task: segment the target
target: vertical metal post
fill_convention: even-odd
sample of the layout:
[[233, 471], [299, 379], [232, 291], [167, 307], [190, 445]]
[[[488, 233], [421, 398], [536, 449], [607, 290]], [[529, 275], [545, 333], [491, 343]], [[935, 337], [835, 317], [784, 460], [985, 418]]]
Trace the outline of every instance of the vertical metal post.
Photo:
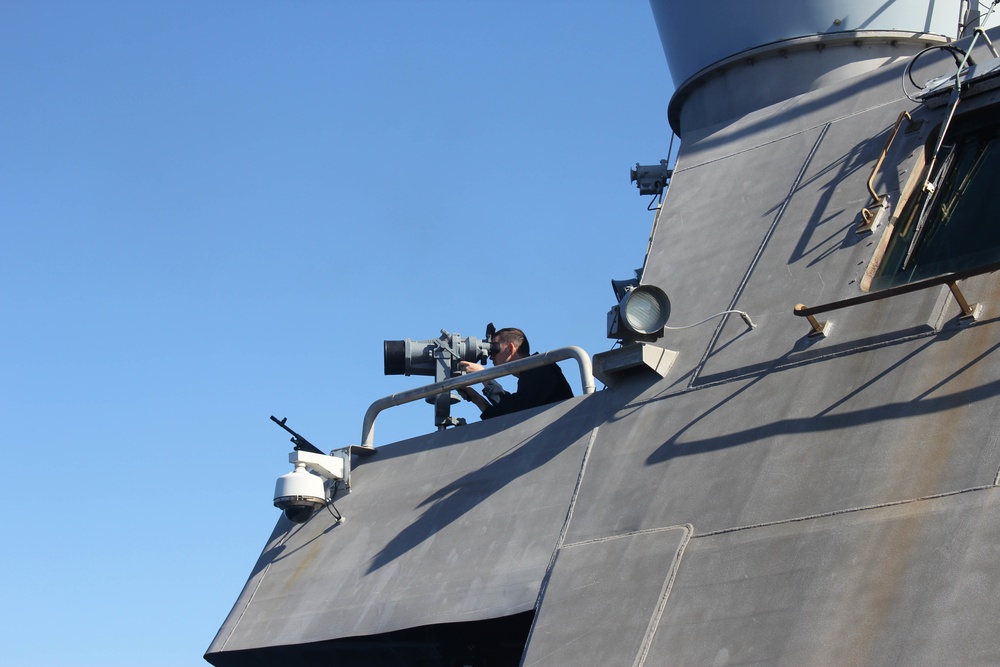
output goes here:
[[[808, 335], [810, 337], [824, 336], [827, 334], [829, 321], [819, 322], [812, 314], [805, 315], [812, 328]], [[797, 304], [794, 309], [797, 312], [805, 311], [808, 307], [803, 304]]]
[[970, 305], [958, 287], [956, 281], [950, 281], [947, 284], [950, 289], [952, 294], [962, 311], [959, 320], [976, 320], [981, 310], [981, 304]]

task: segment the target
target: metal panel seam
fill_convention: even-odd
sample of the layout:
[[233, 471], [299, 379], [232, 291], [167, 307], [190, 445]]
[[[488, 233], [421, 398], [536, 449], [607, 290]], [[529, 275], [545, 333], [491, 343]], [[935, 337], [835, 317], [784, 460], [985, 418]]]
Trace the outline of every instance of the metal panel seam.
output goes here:
[[823, 354], [785, 361], [787, 356], [779, 357], [777, 361], [772, 361], [748, 367], [754, 369], [727, 375], [725, 377], [682, 388], [672, 392], [664, 392], [651, 397], [627, 402], [623, 407], [633, 408], [698, 391], [709, 389], [749, 379], [758, 378], [816, 363], [824, 362], [867, 352], [875, 351], [886, 347], [941, 335], [941, 331], [931, 330], [917, 333], [907, 333], [898, 337], [890, 338], [869, 344], [842, 346], [838, 350]]
[[220, 647], [218, 652], [222, 652], [226, 650], [226, 646], [238, 627], [241, 621], [243, 616], [249, 608], [253, 601], [272, 563], [268, 563], [262, 571], [255, 587], [249, 598], [234, 623], [228, 635]]
[[[760, 143], [756, 144], [688, 166], [680, 166], [674, 169], [674, 176], [692, 170], [766, 147], [825, 126], [829, 126], [866, 113], [900, 103], [904, 98], [900, 96], [883, 103], [879, 103], [866, 108], [847, 113], [779, 136]], [[696, 146], [698, 141], [693, 142]]]
[[537, 620], [537, 613], [550, 581], [556, 559], [565, 539], [582, 483], [592, 449], [597, 437], [600, 426], [595, 426], [592, 430], [590, 439], [586, 448], [573, 492], [569, 504], [566, 516], [555, 546], [548, 563], [540, 585], [534, 608], [536, 612], [536, 616], [532, 623], [525, 645], [526, 647], [530, 644]]
[[612, 541], [625, 538], [662, 532], [679, 529], [693, 528], [692, 524], [677, 524], [669, 526], [637, 530], [633, 531], [584, 540], [562, 545], [566, 549]]
[[[592, 449], [599, 431], [600, 426], [595, 426], [592, 430], [591, 436], [584, 454], [581, 466], [569, 504], [565, 520], [558, 537], [557, 542], [546, 571], [546, 581], [551, 572], [557, 553], [563, 546], [564, 542], [572, 517], [575, 506], [579, 493]], [[538, 598], [541, 599], [541, 590]]]
[[[785, 212], [797, 192], [831, 126], [832, 122], [827, 122], [821, 126], [819, 133], [792, 184], [762, 239], [754, 256], [751, 260], [728, 306], [728, 310], [733, 310], [746, 288], [768, 244], [779, 224], [784, 218]], [[696, 383], [719, 337], [729, 319], [728, 315], [720, 321], [708, 343], [701, 359], [694, 369], [689, 382], [689, 387]]]
[[[267, 563], [260, 573], [255, 586], [247, 601], [233, 625], [228, 635], [218, 650], [220, 653], [225, 651], [226, 647], [239, 625], [243, 617], [253, 602], [258, 591], [268, 573], [273, 561]], [[289, 540], [291, 536], [298, 532], [299, 525], [296, 530], [285, 533], [275, 546], [280, 546]], [[275, 547], [266, 548], [267, 552]]]
[[799, 522], [851, 513], [898, 506], [959, 495], [966, 493], [984, 491], [998, 488], [998, 484], [994, 483], [915, 498], [844, 509], [792, 518], [742, 526], [732, 527], [692, 536], [696, 538], [701, 538], [752, 529]]
[[694, 532], [693, 524], [683, 524], [684, 536], [677, 548], [662, 588], [659, 601], [656, 608], [651, 616], [637, 656], [632, 667], [642, 667], [648, 655], [654, 636], [666, 607], [668, 598], [677, 575], [682, 556]]

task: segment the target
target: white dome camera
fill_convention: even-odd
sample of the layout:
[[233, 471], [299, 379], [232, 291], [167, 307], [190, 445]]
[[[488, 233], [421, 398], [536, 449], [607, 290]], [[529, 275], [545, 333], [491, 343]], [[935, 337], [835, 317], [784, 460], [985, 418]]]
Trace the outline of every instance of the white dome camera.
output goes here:
[[274, 496], [274, 506], [281, 510], [289, 520], [295, 523], [303, 523], [309, 519], [315, 511], [323, 507], [326, 502], [326, 492], [324, 482], [322, 478], [307, 471], [304, 463], [297, 463], [295, 469], [290, 473], [281, 476], [277, 479]]
[[331, 456], [296, 450], [289, 454], [289, 461], [296, 466], [293, 471], [278, 478], [276, 482], [273, 505], [282, 510], [286, 518], [295, 523], [301, 524], [309, 520], [317, 510], [326, 505], [328, 501], [327, 481], [334, 482], [343, 479], [348, 485], [349, 453], [337, 452]]

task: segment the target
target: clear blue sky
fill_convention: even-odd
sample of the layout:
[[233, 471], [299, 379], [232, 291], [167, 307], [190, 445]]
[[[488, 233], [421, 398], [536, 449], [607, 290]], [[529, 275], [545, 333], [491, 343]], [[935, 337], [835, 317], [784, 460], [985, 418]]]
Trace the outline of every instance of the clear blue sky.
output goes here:
[[[287, 471], [288, 436], [267, 419], [274, 413], [326, 450], [359, 442], [366, 407], [380, 397], [427, 383], [428, 377], [383, 376], [382, 340], [435, 338], [441, 329], [481, 337], [487, 323], [525, 328], [536, 351], [575, 344], [594, 354], [610, 348], [604, 319], [613, 302], [610, 279], [630, 277], [642, 261], [653, 216], [629, 179], [629, 167], [666, 158], [670, 135], [665, 116], [672, 86], [649, 8], [643, 0], [460, 2], [103, 2], [0, 0], [0, 259], [3, 548], [0, 552], [0, 664], [7, 666], [197, 665], [235, 600], [279, 515], [270, 502], [275, 478]], [[379, 445], [432, 431], [432, 407], [422, 402], [382, 413], [374, 433]], [[474, 421], [479, 413], [465, 403], [453, 412]], [[566, 373], [579, 394], [579, 374], [571, 363]]]

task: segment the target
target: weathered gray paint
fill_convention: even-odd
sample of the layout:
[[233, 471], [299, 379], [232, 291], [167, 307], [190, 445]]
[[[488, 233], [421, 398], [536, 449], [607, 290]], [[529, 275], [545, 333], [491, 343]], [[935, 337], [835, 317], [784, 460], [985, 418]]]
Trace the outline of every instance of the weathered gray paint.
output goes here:
[[594, 415], [581, 407], [582, 397], [560, 404], [532, 418], [514, 420], [509, 416], [381, 448], [373, 456], [355, 460], [352, 491], [334, 503], [347, 520], [339, 525], [325, 512], [298, 526], [281, 518], [247, 585], [209, 652], [233, 651], [387, 632], [410, 626], [491, 618], [528, 610], [534, 607], [540, 584], [566, 522], [568, 510], [594, 426]]
[[[245, 589], [209, 650], [208, 659], [221, 662], [227, 652], [381, 633], [392, 629], [485, 618], [538, 609], [524, 664], [999, 665], [1000, 528], [998, 524], [1000, 441], [995, 425], [1000, 403], [1000, 285], [995, 274], [962, 281], [966, 297], [985, 306], [979, 322], [958, 326], [958, 306], [944, 287], [829, 313], [830, 336], [809, 339], [807, 322], [791, 312], [797, 302], [813, 306], [860, 294], [858, 283], [880, 234], [858, 239], [852, 232], [869, 197], [865, 183], [900, 111], [907, 110], [924, 123], [895, 146], [876, 186], [895, 198], [943, 109], [923, 109], [900, 94], [900, 62], [687, 135], [657, 225], [643, 280], [664, 287], [673, 302], [672, 325], [684, 325], [733, 306], [748, 311], [758, 326], [751, 331], [735, 316], [669, 334], [659, 344], [680, 353], [666, 378], [642, 372], [592, 396], [386, 446], [355, 466], [352, 493], [336, 501], [346, 524], [322, 514], [298, 528], [281, 519]], [[922, 68], [928, 75], [951, 59], [928, 57]], [[1000, 98], [995, 91], [969, 101], [969, 107]]]
[[1000, 530], [1000, 494], [994, 489], [718, 534], [691, 540], [652, 648], [649, 664], [694, 665], [895, 665], [918, 666], [1000, 664], [996, 603], [1000, 588], [997, 572], [997, 535]]
[[[540, 665], [629, 665], [647, 653], [670, 592], [680, 555], [690, 536], [690, 527], [676, 527], [645, 532], [624, 534], [604, 539], [561, 545], [529, 642], [529, 649], [523, 659], [525, 667]], [[638, 589], [634, 584], [641, 581], [645, 584]]]

